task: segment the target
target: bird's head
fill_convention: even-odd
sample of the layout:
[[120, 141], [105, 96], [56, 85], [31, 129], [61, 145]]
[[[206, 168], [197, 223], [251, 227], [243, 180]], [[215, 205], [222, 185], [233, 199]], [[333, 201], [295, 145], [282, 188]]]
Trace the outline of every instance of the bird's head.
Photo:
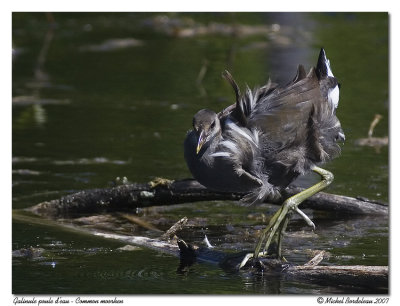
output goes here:
[[217, 114], [213, 111], [206, 109], [202, 109], [194, 115], [193, 120], [193, 128], [197, 136], [198, 141], [197, 143], [196, 154], [199, 153], [204, 144], [208, 142], [216, 136], [220, 134], [221, 130], [220, 122]]

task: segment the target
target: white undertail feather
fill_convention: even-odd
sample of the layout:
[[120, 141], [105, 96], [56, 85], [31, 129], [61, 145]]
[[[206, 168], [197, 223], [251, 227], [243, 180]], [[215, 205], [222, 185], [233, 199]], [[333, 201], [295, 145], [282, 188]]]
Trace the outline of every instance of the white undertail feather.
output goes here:
[[[339, 87], [337, 84], [336, 86], [328, 91], [328, 99], [329, 103], [333, 106], [333, 111], [338, 107], [339, 99]], [[330, 77], [334, 77], [333, 73], [330, 66], [330, 61], [325, 56], [325, 63], [327, 71], [327, 75]]]
[[328, 76], [333, 77], [334, 77], [333, 73], [330, 67], [330, 63], [329, 59], [326, 59], [325, 64], [326, 64], [327, 72]]
[[337, 108], [339, 103], [339, 87], [337, 84], [334, 88], [329, 90], [328, 93], [328, 98], [329, 104], [330, 102], [333, 107], [333, 110]]

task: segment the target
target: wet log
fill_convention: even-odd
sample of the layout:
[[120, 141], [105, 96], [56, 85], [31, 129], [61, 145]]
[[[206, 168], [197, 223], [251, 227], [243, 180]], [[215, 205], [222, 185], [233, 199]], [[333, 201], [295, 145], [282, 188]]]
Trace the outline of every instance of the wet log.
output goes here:
[[[72, 217], [84, 213], [94, 213], [124, 211], [132, 211], [140, 207], [168, 205], [201, 201], [224, 200], [238, 200], [244, 195], [237, 193], [226, 193], [213, 191], [206, 188], [193, 179], [172, 181], [162, 180], [145, 184], [129, 184], [108, 188], [87, 190], [64, 196], [62, 198], [38, 204], [28, 209], [30, 211], [38, 215], [50, 217]], [[339, 214], [354, 215], [366, 215], [371, 214], [388, 215], [388, 206], [387, 204], [369, 200], [365, 198], [356, 198], [320, 192], [307, 200], [301, 204], [302, 209], [307, 208], [316, 210], [331, 211]], [[294, 188], [287, 188], [281, 197], [271, 204], [281, 204], [286, 198], [299, 192], [304, 189], [292, 187]]]
[[[363, 288], [371, 288], [376, 293], [378, 292], [383, 293], [388, 291], [388, 266], [365, 266], [361, 265], [347, 266], [327, 266], [319, 265], [323, 258], [324, 252], [322, 251], [307, 263], [303, 265], [294, 265], [274, 259], [260, 258], [257, 264], [251, 263], [246, 265], [242, 270], [248, 273], [257, 274], [262, 273], [263, 277], [274, 276], [278, 276], [287, 280], [304, 281], [336, 286], [349, 286]], [[179, 256], [181, 261], [178, 270], [183, 270], [191, 266], [195, 262], [216, 264], [225, 270], [238, 272], [238, 266], [248, 252], [245, 251], [240, 253], [230, 254], [205, 247], [201, 247], [193, 246], [179, 239], [176, 241], [169, 242], [143, 237], [136, 237], [101, 233], [96, 234], [106, 238], [116, 239], [131, 244], [138, 245], [145, 247], [175, 256]]]
[[388, 266], [370, 266], [356, 265], [354, 266], [315, 266], [311, 267], [307, 266], [293, 266], [288, 268], [284, 273], [284, 277], [288, 279], [305, 280], [311, 282], [316, 282], [320, 284], [348, 286], [369, 288], [374, 289], [374, 292], [387, 291], [388, 285]]

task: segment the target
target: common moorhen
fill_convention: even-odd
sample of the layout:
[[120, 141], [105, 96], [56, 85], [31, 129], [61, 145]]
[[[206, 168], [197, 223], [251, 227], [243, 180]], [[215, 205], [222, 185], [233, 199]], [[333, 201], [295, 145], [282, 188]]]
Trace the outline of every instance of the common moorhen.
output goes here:
[[[309, 225], [314, 227], [313, 223], [298, 207], [301, 202], [328, 186], [333, 181], [333, 174], [317, 166], [330, 160], [339, 155], [341, 150], [339, 143], [344, 141], [345, 137], [336, 113], [339, 100], [339, 84], [332, 71], [324, 50], [321, 49], [316, 67], [311, 69], [307, 74], [303, 66], [299, 64], [295, 79], [285, 86], [280, 86], [269, 80], [267, 84], [253, 90], [247, 87], [245, 93], [241, 94], [238, 86], [229, 72], [225, 71], [223, 75], [231, 83], [236, 95], [236, 103], [218, 113], [204, 108], [193, 116], [193, 130], [189, 131], [184, 142], [184, 158], [194, 178], [209, 189], [226, 192], [236, 192], [245, 194], [241, 201], [248, 203], [255, 203], [275, 198], [295, 179], [311, 170], [321, 175], [322, 180], [311, 187], [287, 199], [272, 218], [260, 238], [254, 252], [253, 257], [264, 256], [272, 252], [270, 247], [274, 241], [276, 256], [281, 257], [281, 236], [286, 227], [291, 211], [295, 211], [301, 215]], [[259, 252], [265, 240], [263, 253]]]

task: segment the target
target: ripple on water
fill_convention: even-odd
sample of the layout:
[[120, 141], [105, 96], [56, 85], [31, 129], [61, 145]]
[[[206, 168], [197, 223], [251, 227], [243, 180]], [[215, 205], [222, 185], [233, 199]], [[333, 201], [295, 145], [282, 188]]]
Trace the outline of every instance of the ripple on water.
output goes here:
[[[78, 273], [77, 277], [85, 279], [90, 279], [113, 280], [149, 280], [166, 279], [165, 273], [159, 270], [159, 267], [147, 267], [143, 268], [135, 269], [111, 270], [89, 271], [88, 270], [82, 271]], [[175, 276], [175, 269], [173, 272]]]

